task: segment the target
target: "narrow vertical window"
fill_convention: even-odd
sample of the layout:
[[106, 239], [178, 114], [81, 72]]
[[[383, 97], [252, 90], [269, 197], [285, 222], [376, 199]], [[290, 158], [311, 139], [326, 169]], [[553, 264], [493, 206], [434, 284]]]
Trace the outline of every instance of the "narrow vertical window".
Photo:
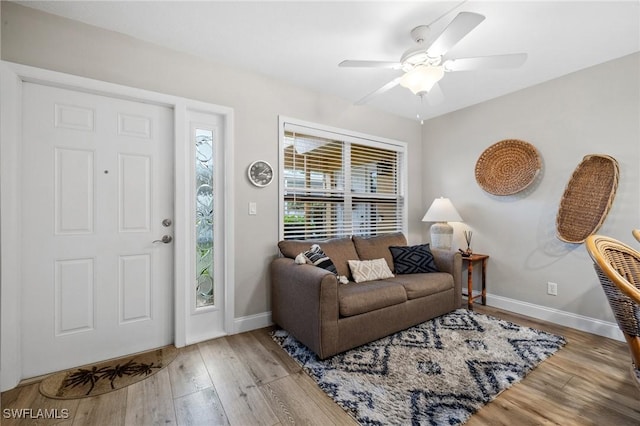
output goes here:
[[196, 232], [196, 308], [214, 304], [214, 242], [213, 227], [214, 219], [213, 214], [214, 210], [213, 151], [213, 131], [195, 128], [195, 160], [196, 216], [195, 220]]

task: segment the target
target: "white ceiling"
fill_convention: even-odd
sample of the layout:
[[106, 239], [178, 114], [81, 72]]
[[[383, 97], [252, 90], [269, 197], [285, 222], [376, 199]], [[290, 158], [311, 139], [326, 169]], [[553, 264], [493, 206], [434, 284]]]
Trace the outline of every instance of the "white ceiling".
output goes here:
[[104, 1], [17, 1], [23, 5], [129, 35], [177, 50], [188, 52], [230, 66], [249, 70], [355, 102], [399, 75], [401, 71], [387, 69], [339, 68], [338, 63], [345, 59], [399, 61], [401, 54], [414, 44], [408, 33], [417, 25], [430, 24], [433, 36], [439, 34], [460, 11], [470, 11], [485, 15], [486, 19], [446, 54], [448, 58], [467, 57], [526, 52], [529, 60], [519, 69], [474, 71], [447, 73], [440, 84], [446, 100], [438, 105], [421, 104], [420, 99], [405, 88], [398, 86], [370, 101], [368, 105], [402, 116], [430, 118], [493, 98], [597, 64], [640, 51], [640, 1], [485, 1], [392, 1], [319, 2], [303, 1], [272, 2], [222, 1]]

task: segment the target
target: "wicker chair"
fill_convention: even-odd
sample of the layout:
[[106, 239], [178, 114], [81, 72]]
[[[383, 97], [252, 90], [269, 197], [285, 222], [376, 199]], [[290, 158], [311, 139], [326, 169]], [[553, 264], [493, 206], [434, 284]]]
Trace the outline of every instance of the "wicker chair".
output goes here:
[[599, 235], [591, 235], [586, 240], [586, 248], [594, 262], [595, 269], [606, 296], [612, 309], [617, 322], [626, 339], [632, 358], [632, 377], [640, 390], [640, 252], [614, 239]]
[[633, 229], [632, 232], [633, 235], [638, 242], [640, 242], [640, 229]]

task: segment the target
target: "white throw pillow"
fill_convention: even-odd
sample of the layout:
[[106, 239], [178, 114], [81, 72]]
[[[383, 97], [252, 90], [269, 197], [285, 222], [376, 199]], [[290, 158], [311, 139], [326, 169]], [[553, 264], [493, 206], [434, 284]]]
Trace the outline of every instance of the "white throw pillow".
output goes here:
[[355, 282], [357, 283], [395, 277], [394, 276], [385, 259], [381, 257], [381, 259], [359, 261], [357, 260], [348, 260], [348, 263]]

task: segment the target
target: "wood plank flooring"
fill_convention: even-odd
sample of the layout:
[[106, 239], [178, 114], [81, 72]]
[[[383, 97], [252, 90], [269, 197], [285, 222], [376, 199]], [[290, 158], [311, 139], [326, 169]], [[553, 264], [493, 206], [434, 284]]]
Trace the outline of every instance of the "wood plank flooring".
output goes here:
[[[58, 425], [63, 426], [98, 425], [195, 425], [274, 425], [297, 424], [320, 425], [356, 425], [355, 421], [322, 392], [312, 379], [272, 341], [269, 335], [270, 327], [209, 341], [180, 349], [178, 357], [170, 366], [150, 378], [114, 392], [94, 397], [76, 400], [56, 400], [43, 397], [38, 390], [38, 383], [26, 384], [1, 394], [0, 425]], [[630, 378], [630, 356], [624, 343], [477, 304], [475, 309], [516, 323], [563, 335], [569, 340], [566, 346], [532, 372], [522, 381], [504, 392], [473, 416], [466, 425], [640, 425], [640, 392]], [[40, 409], [58, 414], [58, 419], [17, 419], [10, 416], [11, 409], [30, 409], [33, 416]]]

